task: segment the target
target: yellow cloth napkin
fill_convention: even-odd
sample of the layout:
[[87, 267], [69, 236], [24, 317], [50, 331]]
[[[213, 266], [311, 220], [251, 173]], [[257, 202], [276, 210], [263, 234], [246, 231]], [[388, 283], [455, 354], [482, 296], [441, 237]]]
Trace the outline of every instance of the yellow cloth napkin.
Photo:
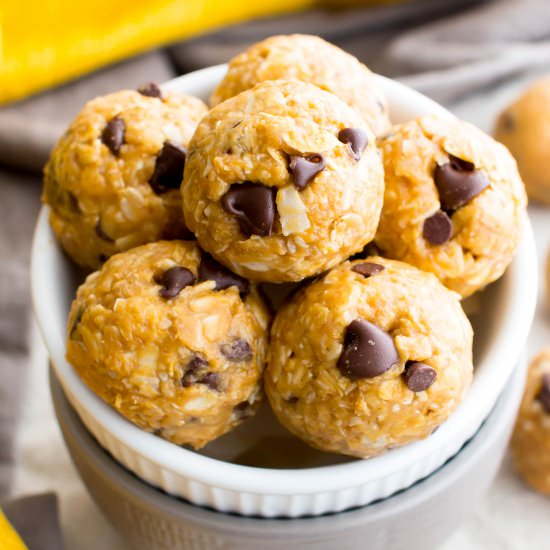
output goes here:
[[27, 548], [22, 541], [10, 524], [0, 509], [0, 550], [27, 550]]

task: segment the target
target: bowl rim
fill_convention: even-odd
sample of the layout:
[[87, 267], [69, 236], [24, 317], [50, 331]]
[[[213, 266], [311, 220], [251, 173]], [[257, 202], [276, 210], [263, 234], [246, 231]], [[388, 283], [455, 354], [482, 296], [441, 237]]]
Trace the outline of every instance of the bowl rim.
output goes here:
[[[524, 235], [506, 276], [512, 281], [508, 285], [507, 302], [493, 348], [486, 353], [483, 363], [493, 363], [493, 368], [480, 369], [462, 402], [454, 413], [428, 438], [409, 444], [373, 458], [341, 464], [299, 469], [273, 469], [239, 465], [212, 458], [175, 445], [139, 428], [124, 418], [92, 392], [81, 380], [65, 358], [65, 325], [61, 332], [48, 319], [48, 312], [51, 308], [47, 277], [42, 276], [44, 267], [53, 267], [52, 258], [60, 250], [48, 223], [49, 209], [45, 204], [39, 214], [34, 234], [31, 255], [31, 287], [34, 310], [41, 333], [57, 375], [70, 401], [81, 406], [114, 437], [120, 440], [130, 449], [171, 473], [224, 489], [255, 494], [272, 495], [310, 494], [356, 487], [388, 476], [402, 469], [412, 461], [416, 462], [448, 442], [468, 417], [486, 417], [502, 390], [521, 354], [533, 319], [537, 297], [537, 261], [533, 234], [530, 222], [526, 221]], [[418, 106], [418, 113], [438, 113], [443, 116], [453, 116], [448, 111], [425, 96], [396, 81], [377, 75], [376, 79], [389, 95], [401, 97]], [[220, 79], [227, 65], [219, 65], [191, 73], [165, 83], [164, 89], [179, 89], [190, 94]], [[493, 397], [488, 401], [487, 393]]]

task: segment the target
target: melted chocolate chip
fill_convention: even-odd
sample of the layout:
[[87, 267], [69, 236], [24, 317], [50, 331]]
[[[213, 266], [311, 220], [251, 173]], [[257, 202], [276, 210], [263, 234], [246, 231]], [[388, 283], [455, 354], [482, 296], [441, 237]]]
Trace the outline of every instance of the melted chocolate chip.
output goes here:
[[356, 264], [352, 267], [352, 271], [360, 274], [364, 277], [367, 278], [371, 276], [375, 275], [381, 272], [385, 269], [384, 266], [375, 263], [369, 262], [365, 262]]
[[220, 347], [220, 351], [222, 355], [230, 361], [235, 362], [240, 362], [249, 361], [252, 357], [252, 351], [250, 345], [245, 340], [241, 339], [237, 339], [229, 343], [222, 344]]
[[434, 180], [439, 193], [442, 210], [449, 212], [453, 212], [466, 204], [488, 187], [489, 183], [487, 176], [483, 172], [476, 170], [474, 164], [449, 154], [449, 162], [441, 165], [437, 165], [434, 174]]
[[118, 116], [116, 116], [108, 122], [103, 131], [101, 137], [102, 143], [107, 146], [112, 153], [116, 156], [119, 154], [121, 147], [124, 142], [125, 130], [125, 124], [123, 119]]
[[159, 195], [174, 189], [179, 189], [182, 181], [186, 157], [186, 152], [184, 148], [172, 142], [166, 141], [157, 156], [154, 170], [149, 182], [151, 187], [155, 194]]
[[314, 153], [306, 156], [292, 155], [289, 158], [288, 170], [292, 177], [295, 186], [298, 190], [302, 191], [310, 184], [314, 177], [326, 167], [326, 162], [324, 156], [318, 153]]
[[183, 374], [181, 379], [181, 383], [183, 387], [188, 387], [197, 382], [201, 377], [205, 371], [208, 367], [208, 362], [201, 356], [197, 355], [192, 358], [186, 366]]
[[252, 235], [267, 236], [272, 234], [277, 211], [276, 206], [276, 188], [269, 187], [262, 184], [247, 181], [243, 183], [231, 185], [230, 189], [222, 196], [221, 201], [222, 206], [226, 212], [236, 217], [241, 231], [247, 238]]
[[449, 241], [452, 237], [453, 227], [452, 221], [446, 212], [440, 210], [424, 220], [423, 227], [423, 238], [431, 244], [434, 245], [441, 245]]
[[199, 281], [201, 282], [209, 280], [212, 280], [216, 282], [215, 290], [223, 290], [235, 286], [237, 287], [242, 298], [248, 294], [250, 285], [247, 280], [235, 274], [212, 258], [209, 254], [203, 253], [199, 267]]
[[541, 381], [542, 382], [541, 389], [537, 397], [543, 408], [546, 413], [550, 415], [550, 374], [544, 374]]
[[[368, 136], [366, 132], [359, 128], [343, 128], [338, 134], [338, 139], [342, 142], [348, 145], [354, 159], [358, 161], [361, 157], [362, 152], [364, 151], [368, 144]], [[383, 108], [382, 104], [379, 105]]]
[[177, 296], [184, 287], [194, 284], [196, 277], [189, 269], [179, 266], [175, 266], [167, 270], [154, 278], [154, 282], [164, 287], [159, 290], [159, 294], [162, 298], [171, 299]]
[[114, 242], [114, 239], [107, 235], [104, 230], [101, 223], [101, 219], [99, 218], [96, 224], [95, 228], [95, 232], [98, 237], [103, 240], [110, 243]]
[[404, 375], [406, 384], [409, 389], [414, 392], [421, 392], [427, 390], [435, 381], [437, 377], [437, 371], [426, 363], [409, 361], [406, 365]]
[[157, 84], [153, 82], [149, 82], [140, 87], [137, 91], [141, 94], [145, 96], [162, 99], [163, 97], [162, 90]]
[[386, 332], [377, 326], [363, 319], [358, 319], [351, 322], [345, 330], [343, 350], [338, 361], [337, 365], [342, 374], [350, 379], [363, 378], [372, 378], [382, 374], [399, 362], [399, 357], [392, 337]]

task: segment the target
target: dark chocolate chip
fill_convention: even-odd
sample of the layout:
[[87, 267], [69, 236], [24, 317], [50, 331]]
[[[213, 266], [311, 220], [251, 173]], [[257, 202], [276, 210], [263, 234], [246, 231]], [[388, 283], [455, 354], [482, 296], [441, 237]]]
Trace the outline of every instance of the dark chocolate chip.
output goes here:
[[350, 379], [363, 378], [372, 378], [382, 374], [400, 361], [392, 336], [377, 326], [363, 319], [358, 319], [351, 322], [345, 330], [343, 350], [338, 361], [337, 365], [342, 374]]
[[252, 404], [248, 401], [242, 401], [236, 405], [233, 409], [235, 415], [239, 418], [245, 418], [251, 416], [253, 412]]
[[407, 387], [414, 392], [421, 392], [426, 390], [433, 384], [437, 377], [437, 371], [433, 368], [425, 363], [413, 361], [408, 361], [405, 368], [404, 376]]
[[208, 366], [208, 362], [201, 356], [197, 355], [192, 358], [186, 366], [183, 374], [181, 379], [181, 383], [183, 387], [188, 387], [197, 382]]
[[125, 124], [123, 119], [118, 116], [116, 116], [108, 122], [103, 131], [101, 137], [102, 143], [107, 146], [112, 153], [116, 156], [119, 154], [121, 147], [124, 142], [125, 130]]
[[370, 262], [364, 262], [362, 263], [356, 264], [352, 267], [352, 271], [360, 274], [364, 277], [367, 278], [371, 276], [375, 275], [381, 272], [385, 269], [382, 265]]
[[154, 278], [155, 283], [163, 286], [159, 291], [159, 295], [163, 298], [170, 299], [176, 297], [184, 287], [194, 284], [196, 277], [189, 269], [179, 266], [174, 266]]
[[98, 237], [103, 240], [110, 243], [114, 242], [114, 239], [107, 235], [104, 230], [101, 223], [101, 219], [99, 218], [96, 224], [95, 228], [95, 232]]
[[78, 200], [75, 195], [71, 192], [67, 190], [67, 196], [68, 206], [71, 211], [75, 213], [80, 213], [81, 211], [80, 206]]
[[304, 156], [294, 155], [290, 155], [288, 169], [292, 177], [295, 186], [298, 190], [302, 191], [310, 184], [314, 177], [326, 167], [326, 161], [323, 155], [316, 153]]
[[172, 142], [166, 141], [157, 156], [154, 170], [149, 182], [150, 186], [158, 196], [173, 189], [179, 189], [182, 181], [186, 157], [186, 150], [182, 147]]
[[440, 210], [424, 220], [423, 227], [423, 238], [431, 244], [434, 245], [442, 245], [451, 239], [453, 230], [453, 225], [451, 219], [446, 212]]
[[449, 212], [453, 212], [466, 204], [488, 187], [489, 181], [485, 173], [476, 170], [474, 164], [449, 154], [449, 162], [441, 165], [437, 165], [434, 174], [434, 180], [439, 193], [442, 210]]
[[541, 382], [542, 382], [541, 389], [537, 397], [543, 408], [546, 413], [550, 415], [550, 374], [543, 374]]
[[212, 280], [216, 282], [215, 290], [223, 290], [235, 286], [237, 287], [242, 298], [248, 294], [250, 285], [246, 279], [235, 274], [212, 258], [209, 254], [203, 253], [199, 267], [199, 281], [201, 282], [209, 280]]
[[506, 131], [512, 131], [516, 129], [516, 120], [515, 116], [511, 113], [510, 112], [506, 112], [501, 115], [501, 119], [500, 120], [502, 128]]
[[75, 315], [74, 318], [72, 325], [69, 332], [70, 336], [70, 339], [74, 339], [76, 334], [76, 332], [81, 321], [85, 310], [85, 306], [80, 306]]
[[269, 187], [262, 184], [247, 181], [239, 184], [233, 184], [227, 192], [222, 196], [221, 201], [222, 206], [226, 212], [235, 216], [238, 222], [242, 233], [248, 237], [252, 235], [267, 236], [272, 234], [277, 211], [276, 208], [276, 188]]
[[252, 351], [250, 345], [245, 340], [241, 339], [237, 339], [231, 342], [220, 345], [220, 353], [230, 361], [235, 362], [240, 362], [249, 361], [252, 357]]
[[[366, 132], [359, 128], [343, 128], [338, 134], [338, 139], [342, 142], [348, 145], [354, 159], [358, 161], [361, 157], [362, 152], [364, 151], [368, 144], [368, 136]], [[380, 104], [382, 110], [384, 105]]]
[[287, 403], [292, 404], [296, 404], [299, 400], [300, 399], [296, 396], [292, 395], [285, 399], [285, 400]]
[[136, 90], [141, 94], [145, 96], [162, 99], [163, 97], [162, 91], [160, 87], [156, 83], [152, 82], [148, 82]]
[[219, 390], [220, 386], [220, 377], [218, 373], [210, 372], [205, 375], [198, 380], [197, 379], [197, 383], [207, 385], [211, 390], [215, 391]]

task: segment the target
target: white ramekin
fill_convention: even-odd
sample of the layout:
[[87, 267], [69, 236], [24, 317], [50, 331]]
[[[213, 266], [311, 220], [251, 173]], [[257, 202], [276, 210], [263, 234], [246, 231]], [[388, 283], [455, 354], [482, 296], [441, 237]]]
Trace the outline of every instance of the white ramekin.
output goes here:
[[[386, 497], [429, 475], [458, 452], [467, 440], [472, 437], [491, 410], [509, 379], [524, 347], [535, 309], [537, 290], [537, 268], [533, 235], [529, 224], [512, 265], [501, 280], [491, 286], [481, 295], [478, 313], [473, 320], [476, 332], [475, 377], [471, 388], [456, 412], [430, 437], [374, 458], [314, 468], [276, 470], [243, 466], [219, 460], [181, 448], [139, 429], [119, 415], [88, 389], [65, 359], [65, 332], [68, 312], [76, 284], [74, 268], [61, 251], [48, 224], [48, 208], [43, 206], [36, 226], [32, 255], [31, 280], [35, 312], [57, 376], [69, 400], [86, 426], [104, 448], [137, 476], [171, 494], [183, 497], [196, 504], [247, 515], [295, 517], [341, 511]], [[393, 122], [401, 122], [429, 113], [453, 116], [429, 99], [397, 82], [378, 76], [379, 82], [387, 94]], [[225, 66], [216, 66], [187, 75], [169, 82], [164, 86], [207, 99], [211, 91], [224, 74]]]

